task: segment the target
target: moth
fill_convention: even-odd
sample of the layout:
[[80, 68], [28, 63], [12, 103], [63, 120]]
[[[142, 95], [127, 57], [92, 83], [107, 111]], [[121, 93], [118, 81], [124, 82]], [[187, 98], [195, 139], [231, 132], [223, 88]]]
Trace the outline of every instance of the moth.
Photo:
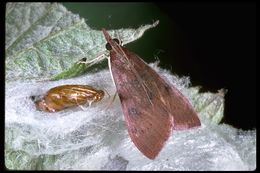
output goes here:
[[72, 107], [85, 104], [87, 103], [91, 104], [92, 102], [96, 102], [101, 100], [104, 96], [104, 91], [100, 90], [98, 90], [90, 86], [86, 85], [62, 85], [50, 89], [44, 96], [31, 96], [31, 99], [33, 99], [37, 109], [42, 111], [49, 112], [55, 112], [60, 111], [66, 108]]
[[118, 95], [121, 101], [121, 105], [129, 135], [132, 141], [139, 150], [149, 159], [154, 159], [159, 153], [173, 130], [182, 130], [200, 126], [200, 121], [197, 115], [189, 101], [176, 87], [172, 85], [161, 76], [138, 56], [121, 45], [118, 39], [112, 39], [106, 29], [102, 29], [104, 35], [107, 42], [106, 47], [110, 54], [109, 61], [109, 65], [114, 83], [116, 87]]

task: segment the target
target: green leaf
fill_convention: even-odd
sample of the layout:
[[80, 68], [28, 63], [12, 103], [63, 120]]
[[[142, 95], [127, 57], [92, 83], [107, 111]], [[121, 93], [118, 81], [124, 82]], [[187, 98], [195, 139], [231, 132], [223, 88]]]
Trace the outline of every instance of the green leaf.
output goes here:
[[[67, 11], [65, 7], [57, 3], [7, 3], [6, 10], [6, 41], [5, 45], [6, 53], [6, 81], [23, 80], [57, 79], [75, 76], [87, 70], [87, 68], [103, 59], [97, 59], [97, 61], [92, 61], [100, 55], [105, 53], [105, 46], [106, 42], [101, 30], [95, 30], [90, 28], [86, 23], [84, 19], [82, 19], [77, 15]], [[158, 21], [157, 20], [154, 24], [142, 26], [137, 29], [121, 29], [109, 31], [112, 37], [119, 37], [125, 45], [141, 37], [145, 31], [157, 25]], [[86, 66], [74, 64], [84, 57], [89, 61], [93, 62]]]
[[223, 89], [219, 90], [218, 93], [212, 93], [208, 92], [204, 93], [199, 93], [199, 87], [192, 87], [194, 88], [189, 88], [189, 92], [191, 92], [192, 101], [195, 109], [200, 115], [201, 119], [204, 119], [209, 120], [214, 123], [219, 124], [221, 121], [224, 115], [224, 97], [227, 90]]

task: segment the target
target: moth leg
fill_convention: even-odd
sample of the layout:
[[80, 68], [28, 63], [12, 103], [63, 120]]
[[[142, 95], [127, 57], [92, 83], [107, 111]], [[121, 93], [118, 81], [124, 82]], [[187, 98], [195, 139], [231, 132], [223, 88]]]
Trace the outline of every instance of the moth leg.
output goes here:
[[82, 64], [80, 63], [87, 64], [95, 64], [95, 63], [104, 59], [107, 57], [106, 53], [103, 53], [101, 54], [95, 58], [91, 60], [86, 60], [88, 59], [84, 58], [78, 61], [77, 64]]

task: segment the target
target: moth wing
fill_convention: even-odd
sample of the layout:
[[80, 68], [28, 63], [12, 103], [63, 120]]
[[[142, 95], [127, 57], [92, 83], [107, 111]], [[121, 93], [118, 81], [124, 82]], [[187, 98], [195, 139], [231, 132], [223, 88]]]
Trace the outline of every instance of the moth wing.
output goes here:
[[146, 91], [149, 97], [153, 98], [152, 103], [158, 107], [164, 107], [167, 111], [173, 118], [173, 129], [178, 130], [182, 130], [191, 128], [196, 127], [201, 125], [198, 116], [193, 107], [187, 98], [174, 86], [170, 84], [167, 80], [163, 78], [153, 69], [148, 65], [137, 55], [131, 52], [126, 49], [124, 49], [129, 58], [131, 57], [130, 61], [134, 68], [138, 73], [135, 75], [139, 76], [141, 81], [143, 81], [143, 85], [146, 87]]
[[[121, 103], [127, 126], [128, 132], [133, 142], [140, 151], [148, 158], [153, 159], [156, 157], [162, 148], [165, 142], [169, 137], [173, 128], [178, 129], [183, 129], [200, 125], [200, 122], [194, 110], [187, 100], [177, 89], [173, 87], [150, 67], [135, 54], [122, 47], [121, 48], [125, 54], [123, 56], [117, 52], [113, 51], [110, 52], [111, 62], [111, 69]], [[127, 60], [122, 60], [122, 56], [127, 57]]]
[[[158, 154], [162, 148], [165, 142], [169, 137], [171, 133], [172, 129], [172, 122], [173, 118], [165, 108], [160, 105], [162, 104], [156, 105], [156, 101], [152, 100], [153, 105], [148, 98], [140, 78], [136, 74], [136, 73], [131, 66], [129, 70], [126, 63], [124, 66], [120, 60], [120, 56], [118, 53], [111, 51], [111, 69], [112, 73], [117, 89], [125, 119], [129, 135], [131, 139], [138, 149], [147, 157], [153, 160]], [[136, 71], [148, 73], [144, 75], [149, 75], [149, 71], [143, 71], [143, 61], [141, 64], [134, 62], [135, 60], [130, 59], [131, 63]], [[128, 55], [129, 53], [128, 51], [124, 52]]]
[[[140, 98], [136, 95], [127, 100], [127, 96], [122, 96], [120, 91], [119, 95], [122, 105], [122, 109], [124, 114], [128, 132], [133, 142], [140, 151], [148, 158], [153, 159], [156, 157], [163, 147], [165, 142], [169, 137], [171, 133], [172, 129], [173, 122], [173, 117], [169, 115], [169, 113], [164, 108], [150, 105], [149, 101], [144, 97]], [[126, 90], [126, 92], [132, 92], [127, 90]]]
[[171, 89], [167, 91], [169, 93], [170, 97], [169, 104], [169, 108], [174, 120], [173, 121], [173, 129], [178, 130], [182, 130], [191, 128], [196, 127], [201, 125], [200, 121], [197, 114], [189, 101], [178, 89], [173, 86], [171, 86]]

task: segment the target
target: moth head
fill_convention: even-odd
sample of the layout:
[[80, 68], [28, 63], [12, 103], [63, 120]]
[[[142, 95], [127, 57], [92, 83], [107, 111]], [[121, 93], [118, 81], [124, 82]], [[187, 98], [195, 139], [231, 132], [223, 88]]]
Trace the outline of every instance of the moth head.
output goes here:
[[[111, 43], [112, 41], [114, 45], [116, 42], [117, 45], [121, 45], [122, 44], [119, 39], [115, 38], [110, 41]], [[112, 51], [112, 47], [110, 43], [108, 42], [106, 44], [106, 49], [110, 51], [111, 49]]]
[[116, 38], [112, 39], [108, 32], [107, 33], [106, 29], [103, 28], [102, 30], [104, 35], [107, 42], [106, 47], [106, 49], [110, 51], [113, 48], [117, 49], [122, 44], [120, 40]]

